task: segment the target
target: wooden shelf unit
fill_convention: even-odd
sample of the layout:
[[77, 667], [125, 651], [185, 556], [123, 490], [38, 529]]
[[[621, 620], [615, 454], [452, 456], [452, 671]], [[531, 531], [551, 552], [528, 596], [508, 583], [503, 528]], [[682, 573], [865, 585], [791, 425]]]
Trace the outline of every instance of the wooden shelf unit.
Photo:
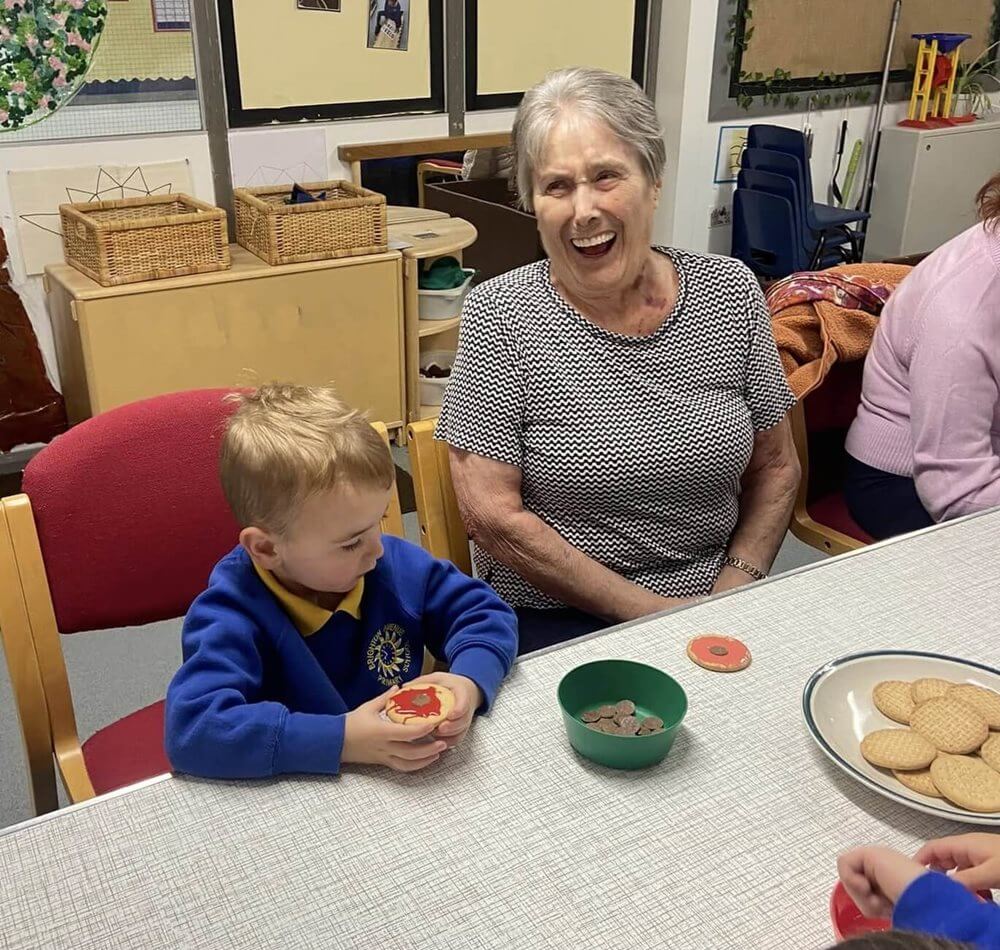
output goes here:
[[446, 256], [454, 256], [461, 262], [463, 251], [477, 240], [477, 231], [469, 222], [458, 218], [447, 218], [412, 222], [390, 226], [389, 231], [390, 240], [406, 241], [413, 246], [400, 250], [403, 257], [403, 278], [406, 400], [409, 411], [409, 422], [437, 417], [441, 407], [422, 405], [419, 401], [419, 366], [421, 349], [456, 349], [460, 317], [437, 321], [419, 320], [419, 271], [425, 263]]
[[459, 316], [443, 320], [418, 320], [418, 335], [420, 339], [441, 334], [458, 327], [462, 318]]

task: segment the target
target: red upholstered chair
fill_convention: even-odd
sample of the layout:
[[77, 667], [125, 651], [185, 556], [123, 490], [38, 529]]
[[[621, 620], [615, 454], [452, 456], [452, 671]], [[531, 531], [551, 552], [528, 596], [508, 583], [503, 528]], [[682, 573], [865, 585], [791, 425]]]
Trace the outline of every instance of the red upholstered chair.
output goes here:
[[[182, 616], [205, 585], [215, 562], [237, 542], [238, 528], [223, 498], [217, 472], [220, 437], [234, 404], [224, 399], [227, 390], [199, 390], [160, 396], [114, 409], [84, 422], [50, 444], [29, 463], [24, 476], [24, 494], [0, 500], [0, 568], [9, 547], [17, 576], [0, 578], [0, 624], [19, 708], [36, 807], [40, 813], [56, 807], [53, 755], [71, 802], [78, 802], [170, 770], [163, 749], [163, 701], [141, 709], [103, 729], [81, 745], [59, 635], [136, 625]], [[388, 532], [403, 535], [397, 495], [382, 528]], [[48, 709], [48, 747], [38, 733], [39, 709]], [[25, 639], [33, 649], [38, 671], [31, 671]], [[45, 698], [41, 705], [37, 695], [39, 681]], [[49, 778], [41, 774], [47, 757]], [[387, 441], [384, 426], [376, 426]]]
[[807, 544], [827, 553], [839, 554], [873, 543], [873, 539], [856, 524], [848, 512], [842, 489], [845, 476], [846, 454], [843, 444], [860, 402], [863, 362], [835, 363], [822, 385], [802, 399], [792, 412], [793, 435], [802, 470], [802, 477], [790, 528], [794, 535]]

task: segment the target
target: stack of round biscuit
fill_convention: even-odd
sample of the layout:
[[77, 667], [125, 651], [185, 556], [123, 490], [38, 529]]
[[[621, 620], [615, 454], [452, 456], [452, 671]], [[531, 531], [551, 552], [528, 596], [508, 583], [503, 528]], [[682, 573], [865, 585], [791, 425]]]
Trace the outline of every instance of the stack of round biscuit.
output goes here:
[[913, 682], [887, 681], [877, 684], [873, 691], [873, 703], [886, 717], [911, 728], [878, 730], [867, 735], [861, 743], [861, 753], [870, 764], [889, 770], [907, 788], [927, 796], [947, 799], [960, 808], [979, 813], [1000, 812], [1000, 693], [973, 684], [957, 684], [937, 678], [925, 678]]

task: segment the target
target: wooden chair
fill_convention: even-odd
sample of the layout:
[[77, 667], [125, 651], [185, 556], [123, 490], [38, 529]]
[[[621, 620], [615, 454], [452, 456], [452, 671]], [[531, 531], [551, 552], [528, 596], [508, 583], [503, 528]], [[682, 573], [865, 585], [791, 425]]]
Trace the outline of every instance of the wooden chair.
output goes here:
[[418, 207], [425, 208], [425, 186], [429, 177], [442, 177], [456, 179], [460, 179], [462, 175], [462, 164], [443, 159], [432, 159], [418, 162], [417, 169]]
[[433, 435], [437, 420], [424, 420], [408, 425], [408, 447], [422, 543], [425, 549], [436, 557], [449, 560], [466, 573], [473, 574], [468, 536], [460, 514], [451, 478], [447, 443], [434, 441]]
[[49, 726], [49, 714], [31, 636], [30, 626], [14, 552], [13, 541], [4, 508], [0, 506], [0, 638], [6, 658], [14, 700], [20, 723], [26, 757], [30, 793], [34, 814], [39, 815], [58, 809], [58, 804], [54, 774], [52, 737]]
[[846, 454], [844, 446], [847, 431], [855, 416], [860, 400], [863, 362], [833, 365], [821, 386], [799, 401], [791, 413], [793, 436], [802, 471], [801, 480], [790, 527], [791, 533], [808, 545], [829, 554], [838, 554], [864, 547], [874, 540], [856, 524], [848, 511], [842, 488], [845, 471]]
[[[53, 756], [70, 800], [75, 803], [171, 770], [163, 749], [164, 715], [162, 700], [116, 721], [81, 744], [59, 636], [77, 632], [131, 626], [182, 616], [206, 583], [212, 567], [235, 543], [239, 529], [222, 496], [217, 472], [220, 435], [234, 404], [222, 398], [228, 390], [200, 390], [157, 397], [118, 408], [89, 419], [49, 445], [29, 463], [24, 476], [25, 493], [0, 500], [0, 567], [11, 561], [16, 570], [0, 572], [0, 629], [15, 688], [36, 809], [40, 812], [56, 808]], [[394, 492], [382, 530], [403, 536], [398, 493]], [[376, 425], [383, 439], [389, 444], [385, 426]]]

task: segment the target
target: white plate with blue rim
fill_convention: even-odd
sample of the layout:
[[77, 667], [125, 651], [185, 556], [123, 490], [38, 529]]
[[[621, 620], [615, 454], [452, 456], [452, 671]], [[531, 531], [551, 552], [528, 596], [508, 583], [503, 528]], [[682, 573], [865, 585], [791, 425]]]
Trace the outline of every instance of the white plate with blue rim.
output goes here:
[[885, 717], [874, 705], [871, 692], [878, 683], [887, 680], [911, 681], [925, 677], [935, 677], [959, 683], [971, 683], [1000, 692], [1000, 670], [977, 662], [938, 654], [898, 650], [884, 650], [853, 654], [829, 662], [812, 675], [803, 691], [802, 706], [807, 728], [824, 754], [845, 773], [872, 790], [907, 807], [947, 820], [984, 826], [1000, 827], [1000, 813], [978, 813], [963, 809], [947, 801], [922, 795], [903, 786], [890, 772], [871, 765], [861, 756], [860, 743], [867, 734], [878, 729], [905, 727]]

